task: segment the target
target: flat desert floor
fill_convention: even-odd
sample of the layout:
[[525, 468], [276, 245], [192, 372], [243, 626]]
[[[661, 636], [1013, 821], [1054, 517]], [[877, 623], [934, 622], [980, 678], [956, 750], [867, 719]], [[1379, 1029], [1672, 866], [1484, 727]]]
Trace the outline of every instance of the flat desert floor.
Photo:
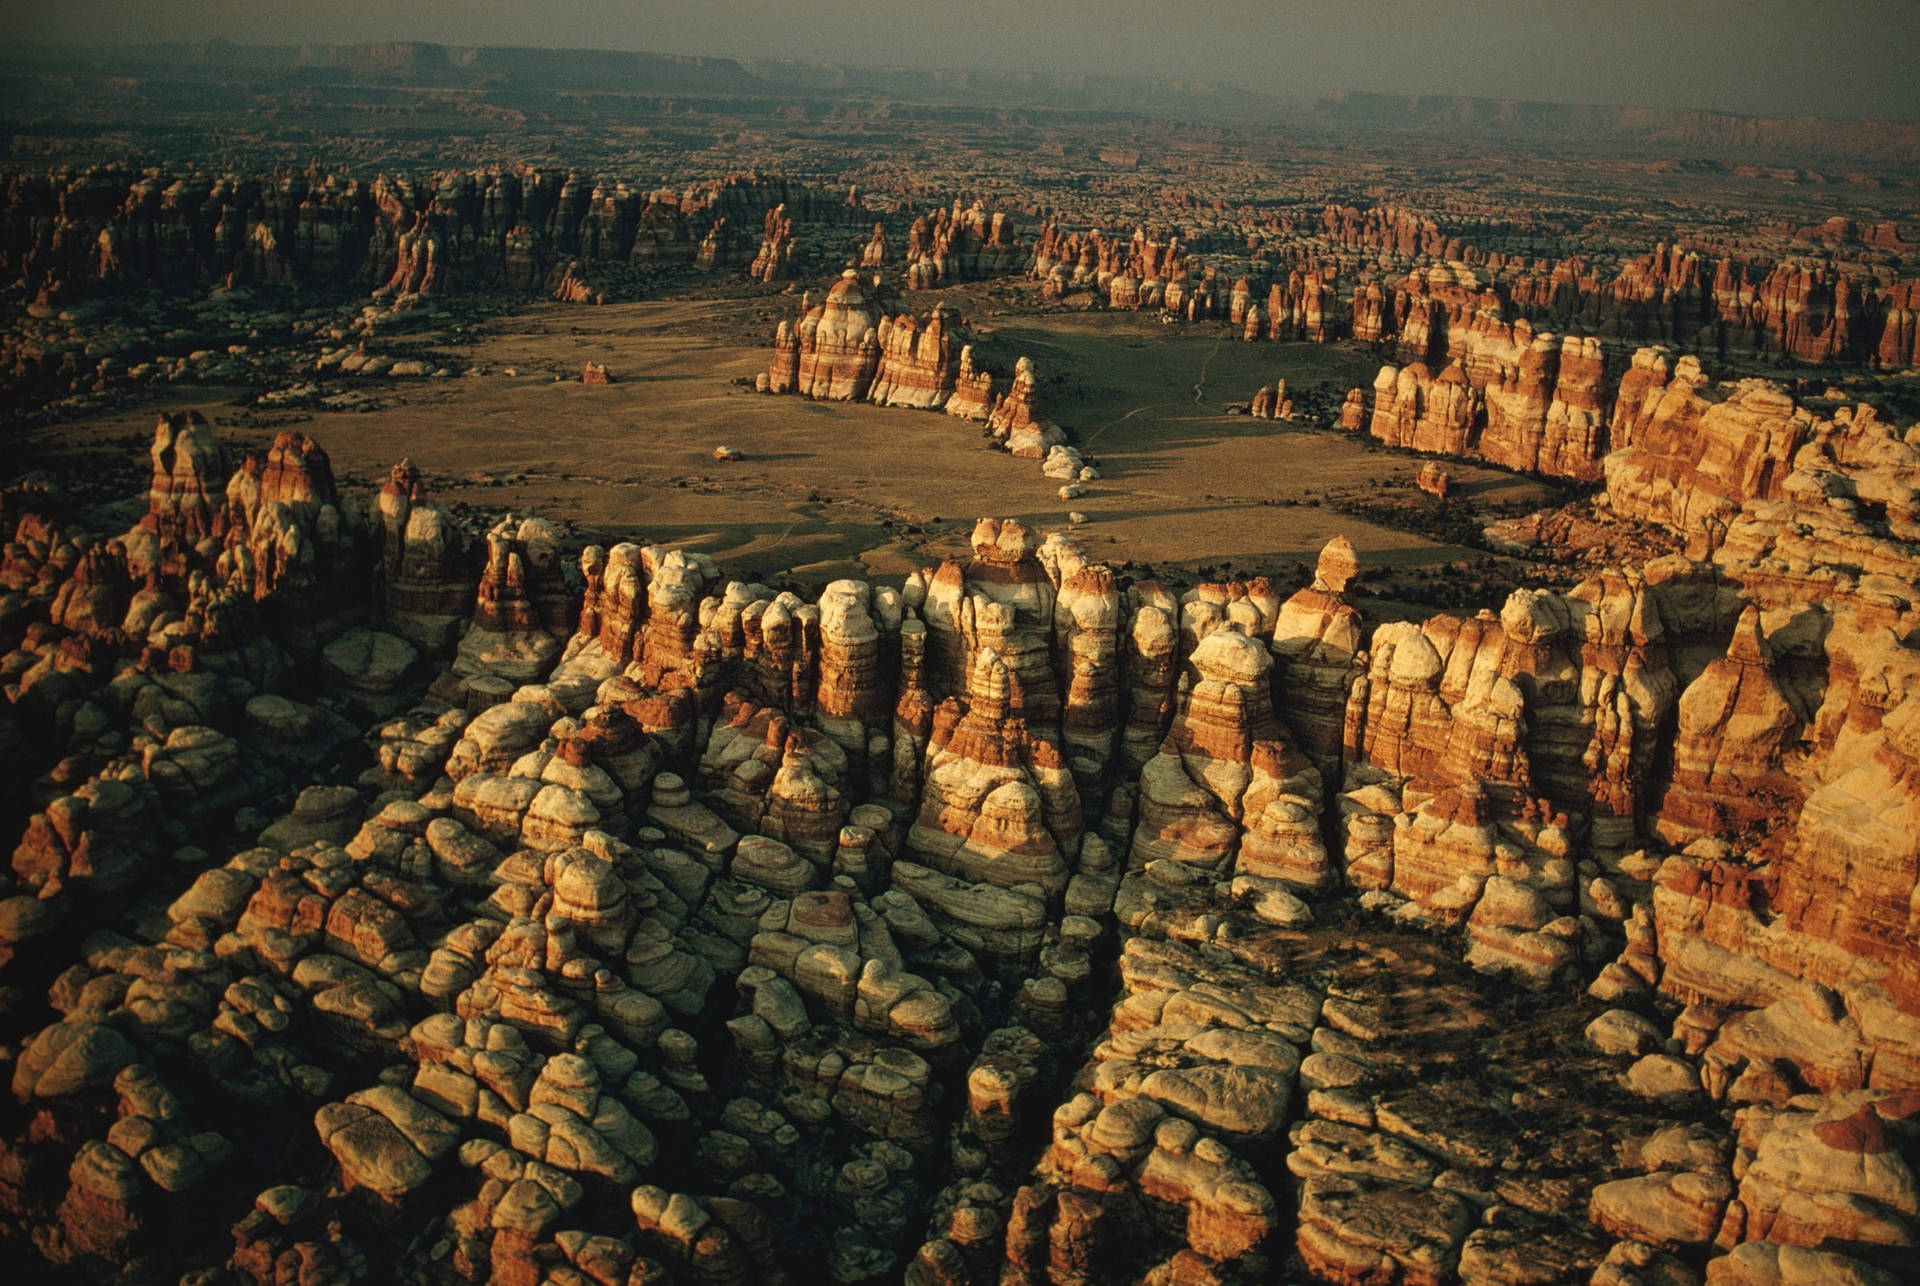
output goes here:
[[[234, 390], [182, 389], [109, 415], [26, 431], [28, 459], [115, 454], [149, 438], [156, 409], [200, 408], [231, 446], [257, 451], [281, 428], [308, 433], [327, 450], [343, 484], [375, 485], [401, 456], [412, 458], [438, 499], [478, 514], [541, 513], [581, 541], [669, 543], [709, 553], [734, 577], [812, 583], [850, 574], [890, 577], [965, 551], [974, 520], [988, 514], [1066, 530], [1071, 510], [1085, 515], [1074, 536], [1093, 558], [1180, 575], [1294, 573], [1334, 534], [1348, 535], [1366, 566], [1412, 568], [1486, 556], [1406, 531], [1406, 514], [1432, 502], [1410, 486], [1419, 459], [1374, 449], [1339, 431], [1225, 413], [1279, 377], [1325, 412], [1353, 385], [1370, 385], [1380, 359], [1351, 345], [1244, 343], [1224, 325], [1162, 326], [1151, 313], [1064, 312], [995, 316], [985, 297], [933, 291], [912, 301], [920, 309], [947, 297], [971, 314], [983, 357], [998, 371], [1029, 355], [1041, 376], [1041, 406], [1103, 474], [1083, 498], [1062, 502], [1037, 464], [991, 448], [981, 426], [939, 413], [758, 395], [750, 382], [767, 365], [776, 320], [798, 313], [798, 295], [665, 300], [594, 306], [543, 304], [474, 326], [457, 344], [435, 343], [475, 373], [445, 379], [331, 379], [374, 395], [379, 409], [357, 412], [252, 409], [233, 405]], [[1547, 499], [1534, 481], [1456, 461], [1447, 465], [1465, 497], [1506, 506]], [[586, 387], [578, 375], [587, 361], [607, 365], [616, 382]], [[740, 452], [737, 462], [714, 460], [719, 444]]]

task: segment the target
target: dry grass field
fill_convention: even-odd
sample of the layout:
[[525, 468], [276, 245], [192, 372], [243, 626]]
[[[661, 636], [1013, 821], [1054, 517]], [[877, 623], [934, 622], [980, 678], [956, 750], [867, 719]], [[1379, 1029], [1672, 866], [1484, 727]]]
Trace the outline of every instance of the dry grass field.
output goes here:
[[[1369, 566], [1414, 567], [1479, 556], [1406, 531], [1408, 509], [1433, 503], [1411, 490], [1417, 459], [1373, 450], [1337, 431], [1224, 413], [1276, 377], [1324, 412], [1352, 385], [1370, 383], [1377, 359], [1348, 345], [1244, 344], [1224, 326], [1161, 326], [1151, 314], [1049, 312], [996, 316], [988, 296], [945, 293], [973, 316], [983, 356], [999, 371], [1030, 355], [1041, 373], [1043, 405], [1104, 474], [1081, 499], [1064, 503], [1036, 464], [992, 449], [979, 426], [942, 414], [755, 394], [750, 380], [765, 367], [774, 319], [798, 310], [798, 299], [770, 296], [654, 301], [586, 307], [544, 303], [476, 326], [446, 351], [475, 372], [453, 378], [340, 380], [377, 398], [376, 411], [246, 410], [215, 389], [184, 390], [110, 415], [30, 431], [24, 443], [30, 459], [117, 452], [149, 434], [155, 410], [200, 407], [235, 447], [260, 449], [279, 428], [309, 433], [327, 449], [343, 482], [371, 486], [403, 455], [422, 468], [436, 497], [479, 515], [540, 512], [581, 540], [673, 543], [713, 554], [734, 576], [813, 583], [843, 575], [893, 575], [964, 551], [973, 520], [983, 515], [1019, 518], [1049, 530], [1068, 527], [1070, 509], [1086, 516], [1075, 536], [1094, 557], [1190, 575], [1215, 569], [1295, 571], [1332, 535], [1346, 533]], [[1529, 501], [1541, 489], [1522, 478], [1457, 462], [1449, 465], [1468, 496]], [[586, 387], [577, 377], [585, 362], [605, 363], [616, 382]], [[724, 443], [742, 454], [737, 462], [716, 462], [711, 451]]]

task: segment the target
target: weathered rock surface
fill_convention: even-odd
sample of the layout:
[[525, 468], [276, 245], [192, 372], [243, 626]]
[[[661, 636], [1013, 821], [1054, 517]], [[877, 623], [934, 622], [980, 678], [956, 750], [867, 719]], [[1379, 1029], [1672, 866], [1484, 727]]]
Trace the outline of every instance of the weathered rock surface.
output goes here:
[[[1343, 539], [1323, 549], [1311, 583], [1206, 581], [1180, 592], [1015, 521], [981, 520], [970, 553], [898, 585], [836, 580], [813, 593], [729, 580], [697, 554], [622, 543], [563, 559], [559, 532], [536, 518], [496, 523], [483, 570], [465, 564], [458, 527], [400, 465], [365, 503], [335, 485], [323, 451], [286, 434], [222, 485], [204, 426], [167, 421], [147, 499], [151, 522], [114, 543], [7, 510], [6, 575], [31, 620], [6, 658], [9, 703], [48, 737], [0, 902], [0, 966], [10, 1013], [36, 1014], [8, 1055], [13, 1093], [31, 1113], [8, 1141], [1, 1196], [63, 1256], [165, 1256], [190, 1239], [189, 1204], [247, 1174], [300, 1166], [314, 1188], [269, 1188], [235, 1226], [234, 1271], [299, 1261], [352, 1270], [360, 1241], [426, 1218], [464, 1278], [777, 1280], [817, 1261], [848, 1281], [1626, 1280], [1706, 1264], [1712, 1281], [1878, 1280], [1899, 1273], [1920, 1223], [1914, 1134], [1920, 995], [1912, 951], [1920, 667], [1913, 647], [1911, 444], [1875, 414], [1820, 420], [1748, 387], [1693, 419], [1687, 383], [1615, 430], [1669, 489], [1667, 516], [1731, 515], [1702, 558], [1596, 572], [1571, 590], [1514, 592], [1500, 611], [1376, 626], [1364, 619], [1360, 559]], [[1511, 374], [1409, 381], [1408, 434], [1452, 433], [1459, 404], [1545, 460], [1557, 442], [1599, 440], [1598, 358], [1530, 341]], [[814, 316], [810, 371], [845, 393], [949, 409], [974, 379], [953, 317], [898, 317], [868, 343], [856, 278]], [[1169, 269], [1170, 243], [1098, 248], [1198, 308], [1239, 309], [1265, 328], [1293, 291], [1262, 301]], [[1764, 436], [1795, 438], [1779, 486], [1715, 488]], [[992, 414], [1008, 439], [1043, 432], [1031, 364]], [[1742, 437], [1674, 463], [1683, 422]], [[1652, 358], [1630, 370], [1643, 408], [1666, 369]], [[1086, 468], [1062, 443], [1039, 456], [1050, 468]]]
[[[797, 360], [793, 389], [801, 395], [822, 400], [860, 400], [868, 395], [879, 369], [882, 352], [877, 330], [883, 315], [869, 299], [857, 272], [850, 269], [833, 285], [822, 302], [807, 310], [792, 332]], [[776, 343], [775, 367], [779, 368], [779, 347]], [[774, 391], [782, 391], [777, 372]]]

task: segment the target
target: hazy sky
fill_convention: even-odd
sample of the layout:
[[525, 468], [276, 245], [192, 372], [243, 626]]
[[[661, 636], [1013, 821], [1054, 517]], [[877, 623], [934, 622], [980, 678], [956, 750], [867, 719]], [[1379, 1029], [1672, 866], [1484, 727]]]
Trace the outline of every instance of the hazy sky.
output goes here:
[[1920, 0], [1232, 0], [721, 0], [680, 4], [643, 0], [361, 0], [285, 5], [244, 0], [0, 0], [0, 29], [26, 39], [125, 43], [221, 37], [240, 43], [401, 40], [632, 49], [682, 53], [791, 57], [849, 63], [1092, 72], [1229, 82], [1300, 97], [1340, 88], [1707, 108], [1757, 113], [1920, 118]]

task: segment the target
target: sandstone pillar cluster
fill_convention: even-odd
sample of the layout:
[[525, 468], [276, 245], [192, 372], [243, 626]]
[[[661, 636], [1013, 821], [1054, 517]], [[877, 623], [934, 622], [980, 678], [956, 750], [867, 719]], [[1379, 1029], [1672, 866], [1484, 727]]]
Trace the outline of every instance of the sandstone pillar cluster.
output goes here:
[[[1605, 475], [1615, 514], [1680, 530], [1692, 550], [1470, 614], [1369, 622], [1354, 592], [1366, 566], [1345, 538], [1327, 543], [1309, 583], [1129, 579], [1065, 537], [982, 518], [965, 555], [889, 584], [843, 579], [806, 593], [733, 579], [704, 555], [630, 542], [571, 553], [536, 516], [468, 532], [403, 460], [370, 498], [339, 488], [321, 447], [291, 433], [231, 470], [204, 421], [170, 416], [157, 425], [146, 515], [110, 538], [7, 507], [7, 724], [47, 752], [21, 780], [28, 814], [0, 898], [0, 967], [11, 997], [47, 1010], [9, 1054], [12, 1092], [36, 1122], [9, 1139], [8, 1201], [41, 1202], [49, 1255], [71, 1264], [181, 1253], [196, 1208], [222, 1211], [235, 1272], [295, 1261], [352, 1279], [398, 1222], [438, 1219], [438, 1262], [463, 1280], [791, 1281], [799, 1246], [839, 1278], [925, 1283], [1327, 1280], [1622, 1280], [1707, 1258], [1713, 1280], [1892, 1280], [1912, 1247], [1920, 986], [1910, 942], [1920, 862], [1915, 437], [1864, 406], [1819, 414], [1759, 381], [1709, 390], [1692, 363], [1649, 352], [1630, 366]], [[953, 319], [871, 321], [861, 278], [847, 276], [796, 332], [796, 380], [910, 401], [972, 366]], [[1502, 423], [1543, 452], [1557, 425], [1599, 425], [1597, 402], [1411, 366], [1381, 384], [1372, 418], [1423, 442], [1459, 433], [1503, 397]], [[1014, 443], [1045, 432], [1027, 362], [988, 418]], [[1526, 368], [1590, 389], [1585, 345], [1527, 346]]]

